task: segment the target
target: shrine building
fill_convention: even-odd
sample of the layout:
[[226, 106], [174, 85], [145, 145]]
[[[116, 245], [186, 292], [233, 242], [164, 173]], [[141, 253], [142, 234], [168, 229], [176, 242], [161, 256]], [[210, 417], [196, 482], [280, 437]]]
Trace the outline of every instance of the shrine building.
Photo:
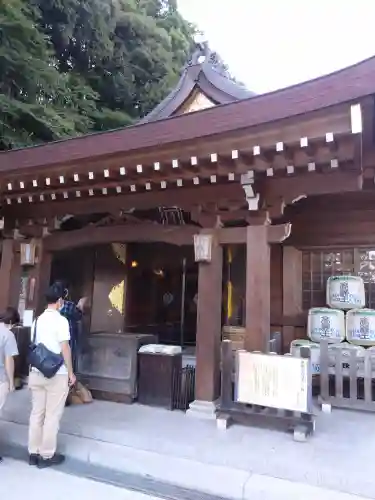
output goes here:
[[258, 96], [233, 80], [218, 56], [202, 43], [187, 63], [175, 88], [154, 110], [134, 126], [0, 153], [0, 176], [2, 228], [0, 308], [10, 306], [37, 314], [43, 307], [43, 291], [55, 279], [67, 280], [73, 300], [88, 296], [90, 307], [84, 321], [87, 336], [141, 333], [155, 334], [161, 344], [179, 345], [196, 366], [195, 400], [191, 405], [191, 413], [206, 414], [214, 410], [220, 384], [220, 346], [223, 338], [230, 338], [236, 347], [266, 352], [272, 335], [281, 332], [281, 349], [287, 353], [292, 340], [306, 337], [307, 309], [325, 305], [325, 282], [333, 274], [359, 274], [365, 281], [369, 307], [375, 308], [375, 141], [374, 131], [375, 57], [320, 78]]

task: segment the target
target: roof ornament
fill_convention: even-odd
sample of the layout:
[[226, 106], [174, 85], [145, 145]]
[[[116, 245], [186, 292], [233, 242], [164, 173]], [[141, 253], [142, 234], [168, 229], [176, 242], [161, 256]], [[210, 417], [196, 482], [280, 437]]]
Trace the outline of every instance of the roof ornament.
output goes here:
[[[187, 61], [177, 84], [173, 90], [168, 94], [162, 102], [142, 119], [139, 123], [144, 123], [158, 120], [191, 111], [197, 111], [216, 104], [225, 104], [254, 96], [255, 94], [247, 89], [241, 84], [232, 78], [224, 62], [216, 52], [211, 50], [208, 42], [203, 35], [198, 35], [195, 39], [195, 48], [193, 53]], [[205, 96], [210, 104], [199, 105], [199, 108], [196, 108], [195, 98], [196, 94]], [[193, 98], [194, 107], [190, 107], [191, 103], [190, 98]]]
[[230, 74], [227, 66], [216, 51], [212, 51], [209, 46], [208, 40], [204, 38], [203, 39], [203, 35], [195, 38], [195, 49], [193, 53], [186, 63], [185, 69], [192, 66], [202, 64], [206, 64], [210, 66], [223, 76], [230, 78]]

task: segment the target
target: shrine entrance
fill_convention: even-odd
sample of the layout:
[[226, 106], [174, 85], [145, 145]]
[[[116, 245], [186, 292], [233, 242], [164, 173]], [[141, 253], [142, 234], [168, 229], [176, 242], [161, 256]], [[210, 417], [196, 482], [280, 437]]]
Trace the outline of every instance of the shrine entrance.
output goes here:
[[115, 243], [59, 252], [54, 255], [51, 276], [51, 281], [64, 280], [69, 288], [71, 299], [77, 302], [81, 296], [88, 296], [91, 307], [85, 322], [86, 329], [92, 333], [104, 332], [109, 333], [151, 333], [157, 335], [160, 343], [178, 345], [182, 347], [195, 346], [196, 338], [198, 275], [198, 267], [194, 260], [193, 246], [180, 246], [164, 243], [132, 243], [125, 245]]
[[153, 333], [157, 335], [160, 343], [178, 345], [183, 347], [195, 345], [196, 333], [197, 300], [198, 280], [198, 267], [194, 260], [193, 246], [179, 246], [163, 243], [142, 243], [129, 245], [128, 255], [129, 259], [128, 289], [126, 323], [126, 330], [132, 332]]

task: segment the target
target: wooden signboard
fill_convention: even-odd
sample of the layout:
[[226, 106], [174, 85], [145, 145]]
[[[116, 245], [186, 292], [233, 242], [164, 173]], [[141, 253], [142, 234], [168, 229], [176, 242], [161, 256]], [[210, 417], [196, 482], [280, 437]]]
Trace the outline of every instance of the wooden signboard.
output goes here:
[[308, 359], [297, 358], [289, 356], [281, 356], [273, 354], [265, 354], [242, 351], [236, 351], [236, 374], [235, 397], [236, 402], [306, 413], [311, 409], [310, 370], [310, 363]]

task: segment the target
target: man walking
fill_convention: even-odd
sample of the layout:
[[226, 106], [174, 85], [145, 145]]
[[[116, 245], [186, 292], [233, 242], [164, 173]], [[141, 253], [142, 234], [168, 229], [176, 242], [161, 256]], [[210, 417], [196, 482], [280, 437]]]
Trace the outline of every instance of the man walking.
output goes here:
[[56, 453], [58, 431], [70, 385], [74, 385], [76, 381], [72, 365], [71, 352], [69, 344], [70, 339], [69, 322], [59, 312], [63, 301], [61, 287], [54, 285], [49, 288], [46, 294], [47, 309], [35, 320], [31, 330], [31, 338], [33, 343], [42, 344], [53, 353], [62, 355], [64, 362], [62, 366], [52, 378], [47, 378], [40, 372], [32, 366], [29, 378], [29, 386], [32, 396], [32, 408], [30, 417], [29, 436], [29, 465], [36, 465], [40, 468], [61, 464], [64, 460], [64, 456]]

